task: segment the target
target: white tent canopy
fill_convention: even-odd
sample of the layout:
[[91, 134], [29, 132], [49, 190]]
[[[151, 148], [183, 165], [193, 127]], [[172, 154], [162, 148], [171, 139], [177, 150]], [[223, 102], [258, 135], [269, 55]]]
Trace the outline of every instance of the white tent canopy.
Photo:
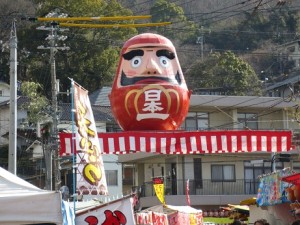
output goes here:
[[58, 192], [42, 190], [20, 178], [0, 167], [0, 225], [11, 225], [32, 224], [51, 223], [59, 225], [63, 224], [63, 219], [61, 205], [62, 203], [61, 194]]

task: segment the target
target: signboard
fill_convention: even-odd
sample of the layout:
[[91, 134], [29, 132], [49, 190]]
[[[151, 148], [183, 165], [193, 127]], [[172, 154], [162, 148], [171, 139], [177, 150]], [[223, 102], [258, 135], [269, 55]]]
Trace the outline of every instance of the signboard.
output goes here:
[[132, 198], [127, 196], [121, 199], [109, 202], [110, 203], [105, 204], [76, 213], [76, 225], [113, 225], [111, 224], [118, 225], [132, 225], [136, 224], [135, 222], [132, 203]]

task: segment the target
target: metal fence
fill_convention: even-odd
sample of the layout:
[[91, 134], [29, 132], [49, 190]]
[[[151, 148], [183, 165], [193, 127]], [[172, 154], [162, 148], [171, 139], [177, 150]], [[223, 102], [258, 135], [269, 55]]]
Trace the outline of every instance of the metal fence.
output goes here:
[[[189, 194], [192, 195], [240, 195], [257, 194], [258, 186], [258, 181], [256, 180], [237, 179], [232, 181], [216, 181], [205, 179], [200, 180], [189, 180]], [[177, 179], [178, 180], [165, 179], [165, 195], [186, 195], [186, 190], [187, 180], [183, 180]], [[152, 181], [146, 182], [139, 188], [141, 196], [142, 197], [154, 196], [155, 194]]]

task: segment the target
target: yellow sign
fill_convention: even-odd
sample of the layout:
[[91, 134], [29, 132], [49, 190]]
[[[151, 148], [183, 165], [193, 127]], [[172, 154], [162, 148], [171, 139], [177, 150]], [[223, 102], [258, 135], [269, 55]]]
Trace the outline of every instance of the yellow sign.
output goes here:
[[164, 187], [164, 178], [162, 177], [155, 177], [157, 178], [153, 178], [153, 184], [156, 195], [160, 202], [165, 205]]

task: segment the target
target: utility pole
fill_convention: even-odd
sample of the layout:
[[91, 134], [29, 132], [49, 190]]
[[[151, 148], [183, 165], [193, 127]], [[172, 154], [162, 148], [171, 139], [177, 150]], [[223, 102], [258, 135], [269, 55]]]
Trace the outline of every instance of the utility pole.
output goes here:
[[49, 46], [47, 47], [43, 46], [39, 46], [38, 49], [50, 49], [50, 63], [51, 85], [51, 90], [52, 100], [51, 104], [52, 126], [50, 138], [50, 146], [46, 146], [46, 166], [48, 164], [46, 178], [46, 188], [52, 191], [52, 173], [53, 175], [52, 166], [52, 156], [53, 158], [54, 175], [55, 187], [55, 191], [60, 189], [61, 178], [59, 164], [59, 154], [58, 131], [58, 117], [57, 94], [58, 96], [57, 85], [56, 72], [55, 55], [58, 50], [69, 50], [69, 47], [64, 46], [59, 48], [57, 45], [57, 41], [63, 41], [68, 37], [58, 35], [56, 31], [64, 31], [68, 29], [60, 29], [57, 23], [51, 21], [51, 27], [44, 27], [46, 26], [39, 27], [36, 29], [50, 31], [49, 36], [45, 39], [49, 41]]
[[16, 126], [17, 122], [17, 43], [16, 28], [15, 21], [13, 21], [12, 26], [10, 40], [10, 119], [9, 144], [8, 167], [8, 171], [16, 175], [17, 173], [17, 130]]
[[[203, 63], [204, 55], [204, 33], [205, 31], [203, 26], [202, 25], [199, 31], [199, 36], [197, 37], [196, 44], [199, 44], [200, 46], [200, 52], [201, 60]], [[210, 33], [210, 30], [207, 31]]]

